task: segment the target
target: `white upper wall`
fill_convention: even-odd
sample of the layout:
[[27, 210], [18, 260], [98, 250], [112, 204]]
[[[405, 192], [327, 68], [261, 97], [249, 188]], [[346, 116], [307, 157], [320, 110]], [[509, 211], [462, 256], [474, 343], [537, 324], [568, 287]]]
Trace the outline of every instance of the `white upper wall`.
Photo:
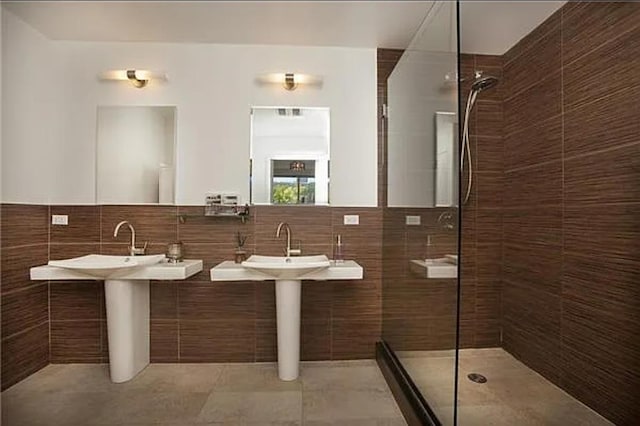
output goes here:
[[2, 120], [5, 124], [2, 128], [2, 201], [15, 201], [27, 203], [45, 203], [49, 201], [50, 191], [55, 177], [50, 174], [51, 156], [58, 138], [61, 122], [58, 114], [63, 104], [59, 90], [65, 81], [56, 81], [56, 77], [60, 75], [56, 50], [47, 39], [3, 9], [2, 16]]
[[[157, 105], [177, 107], [176, 203], [201, 205], [206, 192], [213, 190], [239, 193], [245, 202], [249, 199], [250, 106], [290, 106], [329, 107], [331, 111], [331, 205], [346, 206], [373, 206], [377, 204], [376, 49], [276, 46], [138, 43], [69, 42], [47, 40], [6, 10], [3, 25], [4, 65], [3, 121], [10, 124], [3, 133], [3, 202], [38, 202], [90, 204], [95, 202], [96, 111], [99, 105]], [[151, 82], [146, 89], [136, 89], [126, 82], [104, 82], [97, 79], [97, 74], [108, 69], [136, 68], [164, 71], [170, 76], [167, 83]], [[323, 76], [322, 88], [299, 87], [296, 91], [287, 91], [277, 85], [265, 87], [255, 84], [256, 77], [262, 73], [291, 71]]]

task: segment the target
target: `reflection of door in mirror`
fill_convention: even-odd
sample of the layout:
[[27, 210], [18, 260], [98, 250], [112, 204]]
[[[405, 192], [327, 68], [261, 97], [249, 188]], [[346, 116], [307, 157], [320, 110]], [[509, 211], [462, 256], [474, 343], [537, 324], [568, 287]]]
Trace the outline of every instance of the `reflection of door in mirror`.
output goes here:
[[251, 144], [251, 195], [253, 204], [329, 204], [329, 108], [255, 107], [252, 111]]
[[435, 203], [436, 207], [449, 207], [457, 205], [456, 201], [458, 189], [457, 180], [458, 167], [457, 144], [457, 117], [455, 113], [449, 112], [435, 112], [435, 119], [436, 143], [436, 168]]
[[96, 198], [98, 204], [174, 204], [174, 193], [175, 107], [149, 106], [100, 106], [98, 110], [97, 119]]

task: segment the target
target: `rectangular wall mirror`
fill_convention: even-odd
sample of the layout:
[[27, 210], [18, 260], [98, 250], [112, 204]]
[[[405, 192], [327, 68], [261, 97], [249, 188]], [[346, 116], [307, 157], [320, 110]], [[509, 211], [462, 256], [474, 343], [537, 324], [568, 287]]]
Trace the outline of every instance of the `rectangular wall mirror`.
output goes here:
[[256, 204], [286, 204], [291, 205], [304, 204], [329, 205], [329, 194], [330, 178], [329, 174], [330, 154], [330, 117], [329, 108], [291, 107], [253, 107], [251, 114], [251, 144], [250, 159], [251, 203]]
[[96, 186], [97, 204], [173, 204], [175, 197], [175, 154], [176, 132], [176, 108], [169, 106], [99, 106], [97, 111]]

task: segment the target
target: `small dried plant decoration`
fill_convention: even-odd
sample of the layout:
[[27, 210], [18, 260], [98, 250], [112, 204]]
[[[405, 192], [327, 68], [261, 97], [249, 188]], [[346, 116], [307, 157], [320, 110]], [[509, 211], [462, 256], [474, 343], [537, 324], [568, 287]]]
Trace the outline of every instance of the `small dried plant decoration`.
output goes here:
[[237, 232], [236, 238], [237, 242], [237, 245], [238, 249], [242, 249], [244, 246], [248, 237], [240, 232]]

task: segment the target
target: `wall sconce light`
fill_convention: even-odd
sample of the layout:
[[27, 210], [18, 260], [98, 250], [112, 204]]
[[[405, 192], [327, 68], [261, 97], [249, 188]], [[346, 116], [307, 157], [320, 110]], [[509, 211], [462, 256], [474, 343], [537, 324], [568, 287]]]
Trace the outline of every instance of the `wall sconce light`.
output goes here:
[[289, 169], [292, 171], [304, 171], [306, 167], [304, 162], [302, 161], [292, 161], [289, 166]]
[[112, 70], [101, 73], [99, 76], [101, 80], [118, 81], [129, 81], [137, 88], [142, 88], [146, 86], [150, 80], [167, 80], [167, 74], [145, 70], [139, 70], [131, 69], [129, 70]]
[[299, 85], [321, 87], [322, 85], [322, 77], [314, 76], [308, 74], [294, 73], [271, 73], [258, 76], [256, 80], [260, 84], [279, 84], [287, 90], [291, 91], [296, 89]]

